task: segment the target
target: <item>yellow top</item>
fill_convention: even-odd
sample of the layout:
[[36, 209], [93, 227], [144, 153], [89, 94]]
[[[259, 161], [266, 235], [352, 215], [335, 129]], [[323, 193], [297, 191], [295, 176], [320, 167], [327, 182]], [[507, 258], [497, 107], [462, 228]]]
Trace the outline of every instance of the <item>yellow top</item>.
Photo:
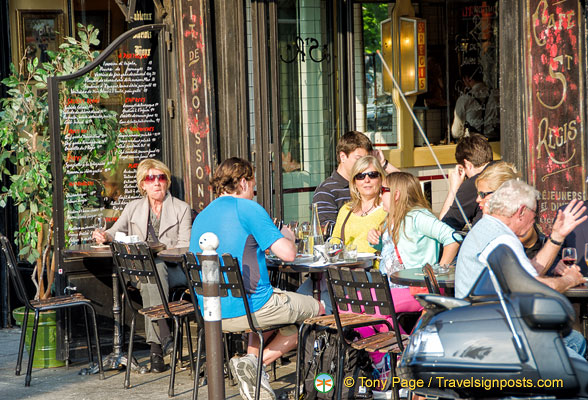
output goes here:
[[[368, 243], [367, 236], [368, 232], [372, 229], [378, 229], [386, 218], [387, 214], [381, 205], [365, 216], [362, 216], [351, 213], [345, 224], [344, 236], [345, 238], [345, 245], [352, 243], [357, 244], [357, 252], [368, 252], [373, 253], [377, 251]], [[341, 238], [341, 228], [350, 211], [350, 204], [346, 203], [339, 211], [335, 225], [332, 233], [332, 237], [337, 238]]]

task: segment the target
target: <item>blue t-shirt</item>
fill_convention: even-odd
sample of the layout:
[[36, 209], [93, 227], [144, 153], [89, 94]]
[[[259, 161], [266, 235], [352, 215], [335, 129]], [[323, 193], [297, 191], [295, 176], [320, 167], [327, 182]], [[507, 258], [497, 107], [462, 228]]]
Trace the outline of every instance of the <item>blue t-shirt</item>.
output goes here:
[[[273, 288], [270, 283], [265, 258], [265, 250], [283, 236], [273, 223], [270, 217], [263, 207], [251, 200], [237, 198], [232, 196], [222, 196], [210, 203], [196, 218], [193, 224], [189, 249], [195, 254], [201, 252], [198, 242], [202, 234], [209, 232], [216, 234], [219, 240], [218, 255], [228, 253], [238, 259], [243, 277], [245, 289], [248, 294], [251, 313], [259, 310], [269, 299], [273, 293]], [[238, 317], [246, 314], [242, 300], [229, 296], [221, 297], [222, 319]], [[198, 295], [198, 301], [202, 307], [202, 298]]]

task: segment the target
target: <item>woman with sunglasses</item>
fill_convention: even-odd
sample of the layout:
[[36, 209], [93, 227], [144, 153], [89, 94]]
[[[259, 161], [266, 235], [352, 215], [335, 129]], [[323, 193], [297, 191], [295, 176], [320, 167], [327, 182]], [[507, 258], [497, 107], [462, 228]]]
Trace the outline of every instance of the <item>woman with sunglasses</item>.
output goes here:
[[[523, 244], [527, 257], [533, 261], [535, 266], [538, 270], [539, 274], [544, 274], [553, 263], [559, 253], [563, 241], [568, 234], [579, 224], [578, 220], [583, 214], [582, 206], [584, 202], [573, 200], [563, 211], [559, 212], [553, 224], [551, 236], [547, 237], [541, 233], [536, 222], [525, 235], [519, 238]], [[502, 184], [511, 179], [520, 179], [521, 175], [513, 164], [502, 161], [493, 164], [488, 167], [480, 174], [475, 182], [478, 196], [476, 200], [484, 213], [488, 213], [487, 205], [493, 194]]]
[[339, 210], [333, 231], [332, 236], [343, 240], [345, 245], [356, 244], [358, 252], [373, 252], [377, 251], [368, 242], [367, 235], [370, 230], [381, 225], [385, 218], [386, 214], [381, 204], [380, 190], [384, 173], [378, 160], [374, 157], [368, 155], [356, 160], [351, 172], [351, 179], [349, 184], [351, 201], [347, 203]]
[[[383, 207], [388, 214], [386, 221], [380, 229], [372, 229], [369, 233], [368, 238], [369, 242], [375, 245], [381, 240], [383, 244], [380, 271], [389, 275], [397, 270], [411, 268], [421, 268], [426, 264], [450, 264], [456, 256], [460, 244], [453, 237], [454, 230], [449, 226], [436, 218], [430, 210], [430, 206], [423, 194], [419, 180], [410, 173], [402, 172], [395, 172], [387, 176], [382, 187], [382, 197]], [[400, 312], [421, 310], [422, 308], [412, 295], [409, 288], [391, 283], [393, 297], [396, 310]], [[440, 246], [443, 246], [443, 255], [439, 261]]]
[[[380, 193], [383, 171], [378, 160], [373, 156], [368, 155], [360, 158], [353, 165], [350, 176], [352, 177], [349, 183], [351, 201], [343, 205], [338, 213], [335, 225], [332, 232], [331, 240], [341, 239], [345, 245], [356, 244], [358, 252], [366, 252], [373, 253], [377, 251], [368, 243], [367, 236], [369, 230], [380, 226], [386, 217], [386, 213], [382, 207]], [[328, 292], [325, 278], [323, 277], [320, 283], [321, 293], [321, 302], [324, 306], [325, 314], [332, 314], [332, 306]], [[312, 281], [308, 278], [299, 288], [296, 293], [312, 295], [313, 291]]]
[[[121, 215], [110, 229], [106, 230], [96, 229], [91, 236], [100, 244], [112, 241], [116, 232], [121, 232], [127, 235], [137, 235], [141, 241], [160, 242], [169, 248], [178, 247], [188, 247], [191, 233], [191, 210], [188, 204], [172, 196], [168, 191], [171, 174], [169, 169], [163, 162], [153, 159], [145, 159], [138, 164], [136, 175], [139, 191], [143, 198], [133, 201], [126, 205]], [[173, 340], [166, 320], [155, 321], [160, 329], [157, 333], [151, 322], [146, 316], [145, 322], [147, 341], [151, 346], [151, 372], [163, 372], [166, 368], [162, 357], [173, 350]], [[185, 276], [180, 268], [176, 266], [168, 267], [166, 263], [156, 258], [156, 265], [163, 285], [165, 296], [169, 296], [169, 287], [178, 286], [186, 282]], [[161, 304], [161, 298], [156, 284], [142, 284], [140, 289], [144, 308]]]

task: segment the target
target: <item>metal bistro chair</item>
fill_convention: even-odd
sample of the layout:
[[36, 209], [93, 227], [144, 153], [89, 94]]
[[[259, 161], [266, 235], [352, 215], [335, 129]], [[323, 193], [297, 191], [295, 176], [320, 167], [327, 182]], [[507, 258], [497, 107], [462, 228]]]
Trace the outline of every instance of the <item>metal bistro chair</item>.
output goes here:
[[[169, 318], [174, 320], [174, 345], [170, 367], [171, 371], [168, 393], [169, 398], [174, 396], [175, 371], [178, 353], [181, 362], [182, 352], [181, 354], [182, 322], [186, 327], [191, 371], [194, 371], [192, 346], [189, 319], [194, 310], [192, 303], [185, 300], [169, 302], [164, 293], [159, 275], [149, 246], [145, 242], [129, 244], [117, 242], [112, 242], [111, 247], [114, 261], [127, 305], [132, 312], [131, 326], [128, 350], [128, 361], [132, 360], [136, 317], [138, 313], [154, 320]], [[146, 284], [156, 284], [160, 293], [162, 304], [148, 308], [136, 309], [130, 299], [127, 287], [127, 282]], [[127, 366], [124, 384], [126, 390], [130, 387], [130, 374], [131, 368]]]
[[[229, 290], [231, 296], [242, 299], [248, 322], [249, 329], [243, 332], [223, 331], [223, 333], [255, 333], [259, 336], [260, 343], [256, 381], [255, 400], [259, 400], [260, 393], [259, 389], [261, 381], [262, 364], [264, 345], [263, 333], [273, 330], [279, 329], [288, 325], [275, 325], [264, 327], [256, 327], [253, 321], [240, 268], [237, 259], [228, 254], [223, 254], [220, 266], [220, 296], [225, 297], [229, 296]], [[189, 252], [185, 255], [184, 267], [192, 288], [191, 292], [195, 308], [197, 310], [198, 304], [194, 292], [199, 295], [203, 295], [201, 274], [202, 272], [201, 262], [211, 256], [204, 256], [198, 253], [198, 260], [193, 253]], [[197, 396], [198, 380], [198, 373], [194, 377], [194, 396]], [[228, 372], [228, 354], [226, 354], [225, 364]], [[225, 353], [229, 353], [228, 352], [225, 339]], [[198, 358], [200, 354], [200, 344], [199, 342]]]
[[[391, 362], [392, 378], [396, 376], [396, 366], [397, 356], [403, 352], [408, 340], [408, 335], [402, 335], [394, 307], [387, 276], [382, 274], [378, 271], [372, 272], [361, 269], [352, 269], [344, 267], [329, 267], [327, 285], [333, 306], [333, 315], [321, 316], [305, 320], [299, 331], [298, 354], [296, 377], [296, 398], [299, 398], [301, 364], [300, 359], [302, 342], [301, 337], [305, 325], [310, 325], [326, 327], [337, 331], [339, 354], [343, 354], [346, 347], [373, 352], [389, 353]], [[389, 331], [382, 331], [375, 328], [376, 334], [349, 343], [344, 333], [356, 327], [386, 325]], [[342, 391], [344, 363], [344, 357], [339, 357], [339, 364], [337, 368], [338, 375], [335, 379], [336, 385], [336, 398], [340, 400]], [[398, 385], [394, 385], [394, 399], [399, 400], [399, 392]], [[391, 316], [392, 324], [383, 316]]]
[[11, 246], [7, 238], [0, 234], [1, 247], [5, 256], [8, 269], [10, 275], [18, 298], [24, 304], [26, 309], [23, 321], [21, 334], [15, 375], [20, 376], [29, 312], [33, 311], [35, 315], [25, 382], [25, 386], [30, 386], [33, 361], [38, 329], [39, 318], [39, 314], [44, 311], [77, 307], [83, 307], [86, 332], [86, 337], [90, 367], [92, 368], [93, 361], [87, 314], [88, 309], [91, 315], [94, 326], [94, 336], [95, 334], [100, 379], [104, 379], [104, 374], [102, 366], [102, 360], [95, 311], [91, 301], [79, 293], [38, 300], [29, 300], [25, 288], [22, 278], [17, 268], [17, 262]]
[[424, 280], [427, 288], [430, 294], [436, 294], [441, 295], [441, 293], [439, 285], [432, 267], [430, 264], [426, 264], [422, 269], [424, 276]]

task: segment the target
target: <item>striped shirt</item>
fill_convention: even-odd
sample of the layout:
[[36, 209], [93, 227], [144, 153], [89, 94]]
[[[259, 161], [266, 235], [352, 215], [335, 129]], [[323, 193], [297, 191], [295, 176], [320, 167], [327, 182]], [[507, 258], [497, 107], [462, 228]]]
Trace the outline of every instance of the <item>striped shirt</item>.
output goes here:
[[349, 182], [335, 170], [333, 174], [320, 184], [315, 191], [312, 202], [313, 204], [317, 204], [318, 214], [321, 225], [324, 225], [328, 222], [335, 223], [339, 210], [344, 204], [350, 200]]

